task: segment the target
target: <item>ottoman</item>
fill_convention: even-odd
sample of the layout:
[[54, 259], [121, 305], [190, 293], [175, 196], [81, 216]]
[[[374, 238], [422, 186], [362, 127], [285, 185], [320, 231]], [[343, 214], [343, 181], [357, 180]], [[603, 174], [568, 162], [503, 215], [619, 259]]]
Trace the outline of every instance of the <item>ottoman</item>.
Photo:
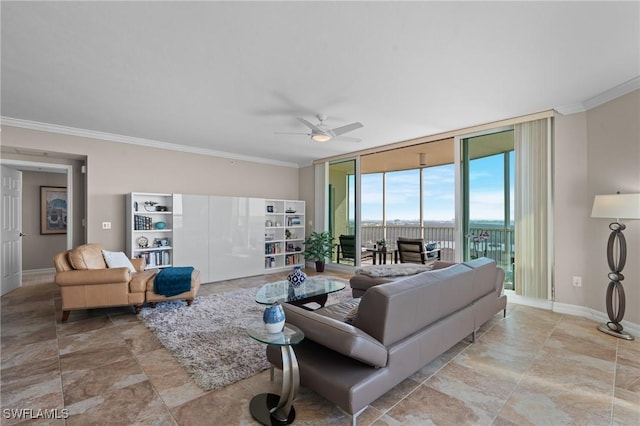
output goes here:
[[154, 292], [154, 284], [155, 274], [146, 282], [146, 300], [153, 309], [158, 302], [177, 300], [185, 300], [189, 307], [197, 295], [200, 285], [200, 270], [194, 269], [191, 275], [191, 286], [190, 290], [173, 296], [168, 297]]

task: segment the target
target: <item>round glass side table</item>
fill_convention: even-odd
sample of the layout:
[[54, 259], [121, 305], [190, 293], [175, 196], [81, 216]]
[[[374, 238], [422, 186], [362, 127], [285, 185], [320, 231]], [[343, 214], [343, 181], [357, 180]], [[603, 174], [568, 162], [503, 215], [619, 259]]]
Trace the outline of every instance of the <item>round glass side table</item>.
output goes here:
[[304, 340], [304, 333], [298, 328], [289, 324], [285, 324], [284, 329], [278, 333], [268, 333], [262, 321], [256, 321], [249, 324], [246, 328], [247, 335], [258, 341], [269, 345], [280, 346], [282, 359], [282, 390], [280, 395], [269, 393], [260, 394], [253, 397], [250, 403], [250, 411], [253, 418], [262, 424], [267, 426], [289, 424], [295, 420], [295, 410], [292, 404], [297, 394], [299, 386], [299, 370], [297, 360], [292, 346]]

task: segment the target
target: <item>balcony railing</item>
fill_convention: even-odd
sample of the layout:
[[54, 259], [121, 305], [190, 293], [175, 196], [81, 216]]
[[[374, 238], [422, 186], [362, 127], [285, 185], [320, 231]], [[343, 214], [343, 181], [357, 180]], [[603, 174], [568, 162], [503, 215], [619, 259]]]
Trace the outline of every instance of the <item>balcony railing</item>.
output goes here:
[[[441, 260], [451, 262], [455, 261], [455, 228], [443, 226], [427, 227], [423, 226], [397, 225], [378, 226], [374, 225], [363, 225], [361, 229], [361, 240], [364, 246], [369, 246], [384, 238], [392, 248], [399, 237], [412, 238], [422, 238], [426, 242], [436, 242], [441, 250]], [[492, 258], [506, 272], [505, 283], [505, 288], [513, 288], [514, 240], [514, 230], [509, 228], [488, 227], [490, 228], [470, 228], [470, 233], [477, 237], [483, 232], [487, 233], [486, 238], [469, 238], [469, 253], [471, 258], [482, 257], [482, 256]]]

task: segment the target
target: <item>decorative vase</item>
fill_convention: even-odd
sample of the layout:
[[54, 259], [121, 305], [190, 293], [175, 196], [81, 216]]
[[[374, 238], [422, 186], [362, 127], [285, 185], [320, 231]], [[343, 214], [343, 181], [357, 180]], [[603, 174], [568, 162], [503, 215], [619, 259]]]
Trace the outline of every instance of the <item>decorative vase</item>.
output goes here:
[[288, 275], [287, 279], [292, 286], [297, 288], [298, 287], [306, 280], [307, 276], [301, 269], [299, 266], [295, 266], [293, 272]]
[[263, 315], [263, 320], [265, 324], [266, 329], [268, 333], [278, 333], [282, 331], [285, 323], [285, 314], [280, 302], [276, 302], [269, 307], [265, 308]]
[[155, 224], [156, 229], [165, 229], [166, 227], [166, 223], [161, 221]]

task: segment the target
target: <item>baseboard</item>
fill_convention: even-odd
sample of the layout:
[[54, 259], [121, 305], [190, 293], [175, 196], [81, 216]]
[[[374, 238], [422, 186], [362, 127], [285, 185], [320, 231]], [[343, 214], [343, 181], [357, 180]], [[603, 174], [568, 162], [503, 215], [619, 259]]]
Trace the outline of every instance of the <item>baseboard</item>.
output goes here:
[[[625, 331], [635, 336], [640, 336], [640, 325], [624, 320], [620, 323], [624, 328]], [[609, 321], [609, 317], [606, 313], [597, 311], [593, 309], [590, 309], [590, 317], [595, 321], [599, 323], [605, 323]]]
[[527, 297], [515, 294], [515, 292], [511, 290], [506, 290], [504, 292], [507, 296], [507, 301], [513, 303], [521, 305], [528, 306], [541, 309], [552, 310], [553, 306], [553, 302], [551, 301], [540, 299]]
[[[588, 307], [538, 299], [525, 297], [517, 295], [511, 291], [505, 291], [508, 302], [526, 306], [549, 310], [557, 313], [582, 317], [590, 319], [597, 323], [606, 323], [609, 319], [607, 314]], [[622, 325], [626, 331], [635, 336], [640, 336], [640, 325], [624, 320], [623, 319]]]
[[46, 268], [42, 269], [38, 269], [24, 270], [22, 272], [23, 277], [24, 276], [38, 275], [45, 274], [51, 274], [56, 272], [55, 268]]

